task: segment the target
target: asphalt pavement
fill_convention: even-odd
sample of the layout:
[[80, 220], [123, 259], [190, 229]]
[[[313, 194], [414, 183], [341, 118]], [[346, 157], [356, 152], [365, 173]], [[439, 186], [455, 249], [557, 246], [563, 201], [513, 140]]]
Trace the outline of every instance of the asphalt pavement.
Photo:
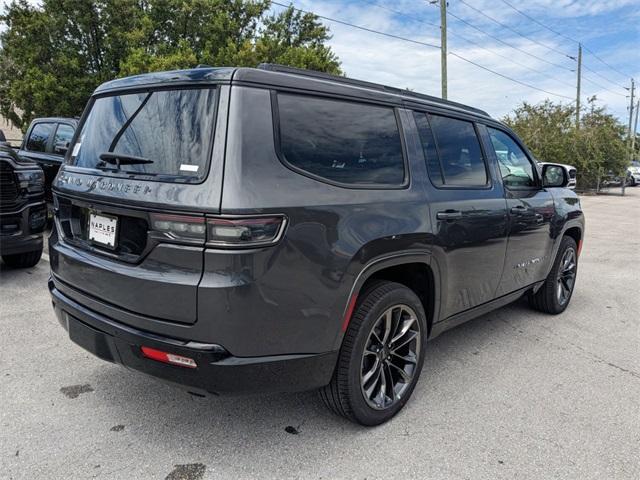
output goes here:
[[33, 269], [12, 270], [0, 265], [0, 479], [171, 479], [319, 478], [396, 479], [412, 478], [493, 479], [640, 479], [640, 188], [628, 188], [626, 196], [582, 197], [588, 223], [575, 293], [568, 311], [557, 317], [533, 312], [521, 301], [450, 330], [430, 343], [421, 380], [405, 410], [389, 423], [373, 429], [353, 425], [325, 410], [314, 393], [240, 397], [197, 397], [143, 375], [96, 359], [71, 342], [54, 317], [46, 284], [50, 264], [44, 259]]

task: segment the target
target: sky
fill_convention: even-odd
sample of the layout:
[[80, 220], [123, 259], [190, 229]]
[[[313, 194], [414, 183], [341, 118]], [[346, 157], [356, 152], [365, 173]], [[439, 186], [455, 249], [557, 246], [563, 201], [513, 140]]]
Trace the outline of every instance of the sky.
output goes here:
[[[578, 40], [590, 50], [583, 50], [582, 103], [595, 94], [600, 105], [605, 105], [626, 124], [628, 114], [630, 77], [634, 77], [640, 84], [640, 0], [528, 0], [506, 0], [538, 23], [512, 9], [504, 0], [448, 0], [448, 99], [479, 107], [499, 119], [524, 101], [537, 104], [546, 98], [567, 103], [576, 99], [576, 61], [568, 57], [577, 57]], [[435, 48], [366, 31], [324, 19], [323, 23], [330, 27], [332, 38], [329, 43], [342, 62], [342, 68], [347, 76], [440, 96], [440, 6], [427, 0], [331, 0], [327, 1], [293, 0], [294, 6], [323, 16], [435, 46]], [[498, 73], [550, 93], [534, 89], [500, 76], [460, 59], [455, 54]], [[283, 8], [273, 4], [272, 10], [279, 11]]]
[[[640, 0], [448, 0], [448, 98], [483, 109], [499, 119], [524, 102], [537, 103], [547, 99], [568, 103], [576, 100], [576, 60], [579, 40], [587, 48], [583, 50], [582, 105], [593, 95], [626, 125], [628, 118], [630, 77], [640, 82]], [[291, 0], [293, 6], [333, 19], [412, 40], [399, 40], [325, 19], [321, 19], [330, 29], [332, 37], [329, 43], [342, 62], [342, 70], [350, 77], [440, 96], [440, 7], [432, 0]], [[283, 7], [272, 5], [273, 12], [280, 11]], [[39, 0], [28, 0], [36, 5]], [[286, 4], [290, 0], [277, 0]], [[515, 11], [509, 4], [525, 14]]]

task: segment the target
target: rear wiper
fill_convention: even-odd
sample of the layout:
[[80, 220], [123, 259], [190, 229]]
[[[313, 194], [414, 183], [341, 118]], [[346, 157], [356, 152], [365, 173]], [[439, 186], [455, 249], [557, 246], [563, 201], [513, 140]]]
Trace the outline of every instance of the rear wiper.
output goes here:
[[129, 155], [118, 153], [105, 152], [100, 155], [99, 158], [106, 163], [115, 164], [119, 169], [121, 165], [148, 164], [154, 163], [154, 161], [146, 158]]

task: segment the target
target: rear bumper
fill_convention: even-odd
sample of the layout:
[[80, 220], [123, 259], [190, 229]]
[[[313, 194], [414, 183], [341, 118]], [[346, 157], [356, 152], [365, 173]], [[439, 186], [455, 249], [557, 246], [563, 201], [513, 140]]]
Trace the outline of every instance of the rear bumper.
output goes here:
[[[18, 210], [11, 212], [4, 212], [0, 213], [0, 255], [8, 255], [17, 254], [39, 250], [43, 248], [43, 231], [46, 224], [46, 207], [44, 202], [36, 202], [25, 205]], [[35, 219], [39, 221], [32, 224]], [[32, 216], [37, 214], [37, 218]]]
[[[218, 394], [223, 393], [291, 392], [315, 389], [328, 384], [336, 364], [338, 352], [331, 352], [320, 354], [299, 354], [258, 357], [234, 357], [221, 345], [186, 341], [160, 336], [124, 325], [88, 309], [74, 301], [56, 289], [53, 281], [49, 279], [49, 287], [52, 297], [54, 309], [61, 325], [67, 330], [72, 341], [100, 358], [153, 376], [169, 382], [181, 385], [192, 391]], [[191, 358], [197, 363], [197, 368], [188, 368], [166, 364], [143, 357], [140, 349], [141, 345]]]

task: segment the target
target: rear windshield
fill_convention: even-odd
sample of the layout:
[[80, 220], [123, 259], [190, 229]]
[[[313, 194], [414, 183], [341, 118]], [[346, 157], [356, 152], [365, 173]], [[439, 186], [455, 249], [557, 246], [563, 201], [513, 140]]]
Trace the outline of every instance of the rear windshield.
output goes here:
[[205, 176], [213, 137], [216, 90], [212, 88], [196, 89], [156, 90], [100, 97], [95, 100], [71, 153], [71, 164], [80, 167], [103, 170], [108, 172], [149, 176], [164, 176], [163, 180], [172, 179], [176, 181], [195, 181]]

